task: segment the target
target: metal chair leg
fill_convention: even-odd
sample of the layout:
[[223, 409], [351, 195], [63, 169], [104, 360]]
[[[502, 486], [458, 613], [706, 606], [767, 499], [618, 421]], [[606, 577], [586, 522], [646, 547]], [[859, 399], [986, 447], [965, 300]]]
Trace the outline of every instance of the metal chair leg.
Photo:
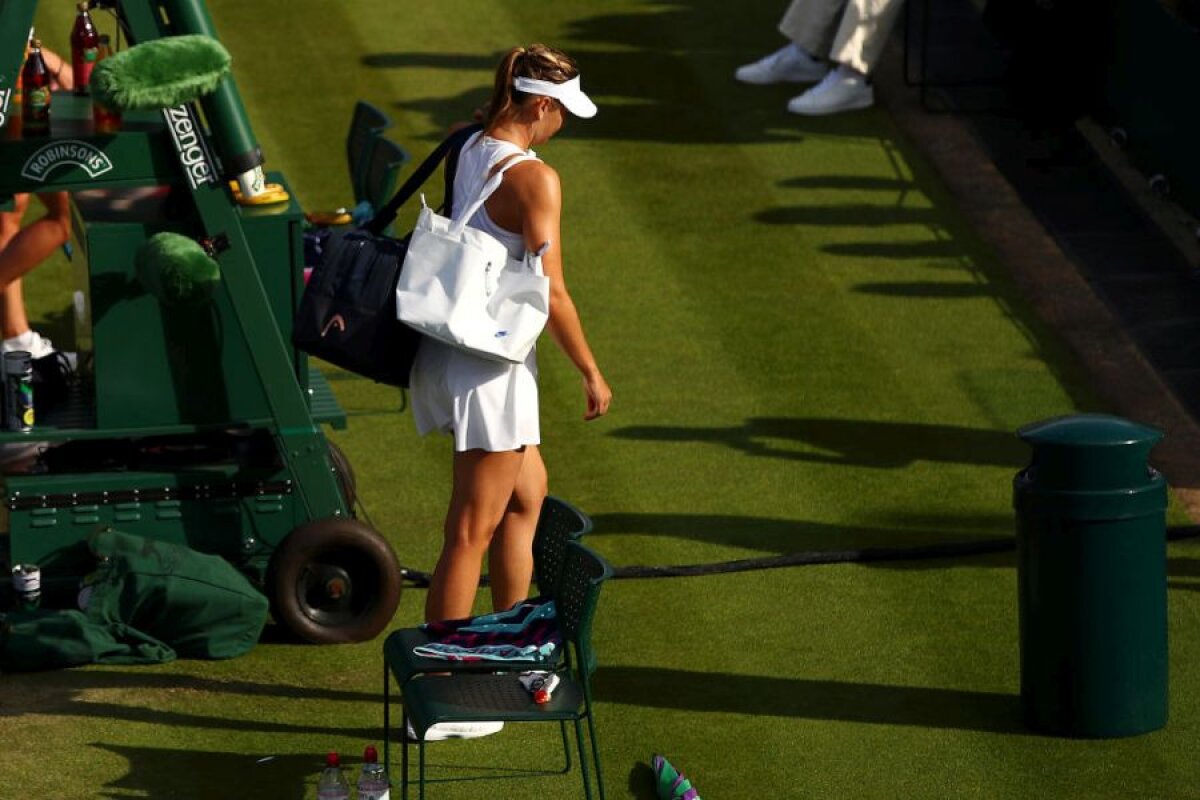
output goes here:
[[564, 768], [560, 771], [563, 775], [570, 771], [572, 762], [571, 757], [571, 751], [566, 728], [566, 720], [560, 721], [560, 730], [563, 744], [565, 759], [565, 763]]
[[587, 800], [591, 800], [592, 796], [589, 773], [587, 762], [588, 760], [584, 744], [584, 740], [582, 726], [580, 721], [577, 717], [574, 721], [576, 736], [579, 752], [581, 773]]
[[423, 739], [418, 743], [419, 763], [419, 800], [425, 800], [425, 743]]
[[385, 770], [390, 773], [390, 683], [388, 666], [385, 659], [383, 670], [383, 736], [384, 756], [383, 761]]
[[409, 770], [409, 743], [407, 735], [408, 724], [407, 711], [406, 708], [402, 713], [402, 722], [403, 738], [401, 739], [402, 755], [402, 800], [408, 800]]
[[[605, 796], [600, 755], [598, 749], [598, 743], [592, 714], [589, 707], [587, 714], [589, 736], [591, 743], [592, 755], [596, 771], [596, 778], [600, 800], [605, 800]], [[584, 756], [581, 751], [580, 759], [583, 760]]]

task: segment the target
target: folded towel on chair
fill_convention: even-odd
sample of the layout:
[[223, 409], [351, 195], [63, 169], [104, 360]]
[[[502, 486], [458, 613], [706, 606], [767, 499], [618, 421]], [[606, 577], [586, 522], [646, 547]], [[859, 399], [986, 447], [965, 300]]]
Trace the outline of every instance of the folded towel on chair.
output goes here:
[[506, 611], [469, 618], [424, 624], [420, 628], [436, 641], [414, 648], [414, 654], [425, 657], [459, 661], [491, 660], [498, 661], [529, 660], [542, 662], [551, 660], [561, 643], [554, 602], [543, 598], [533, 598], [518, 603]]

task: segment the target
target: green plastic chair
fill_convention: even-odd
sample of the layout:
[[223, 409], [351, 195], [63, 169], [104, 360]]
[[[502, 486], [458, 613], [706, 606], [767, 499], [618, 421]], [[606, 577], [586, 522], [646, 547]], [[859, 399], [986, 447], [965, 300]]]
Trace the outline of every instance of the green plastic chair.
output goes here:
[[367, 101], [359, 100], [355, 105], [346, 139], [347, 164], [352, 190], [356, 203], [367, 199], [366, 179], [368, 159], [373, 141], [379, 138], [384, 130], [392, 126], [393, 122], [382, 110]]
[[370, 142], [365, 168], [364, 183], [364, 197], [355, 199], [367, 201], [376, 212], [391, 200], [397, 187], [398, 176], [404, 164], [410, 160], [410, 156], [405, 149], [393, 141], [382, 136], [378, 136]]
[[[566, 501], [549, 495], [543, 502], [533, 544], [535, 580], [540, 596], [549, 599], [556, 598], [568, 542], [577, 540], [591, 530], [592, 523], [589, 517]], [[390, 677], [402, 688], [414, 675], [431, 672], [476, 672], [503, 669], [510, 671], [556, 668], [559, 661], [549, 664], [530, 661], [498, 662], [453, 662], [414, 655], [414, 648], [430, 643], [432, 639], [419, 628], [406, 628], [393, 631], [384, 642], [384, 687], [385, 723], [390, 700]]]
[[547, 495], [541, 508], [533, 545], [535, 581], [540, 595], [549, 598], [556, 597], [562, 572], [567, 543], [571, 541], [578, 541], [592, 530], [593, 523], [586, 514], [565, 500]]
[[[425, 780], [425, 733], [432, 725], [443, 722], [499, 721], [507, 723], [536, 722], [560, 722], [566, 763], [560, 773], [571, 770], [571, 756], [565, 728], [566, 721], [574, 724], [585, 795], [589, 800], [593, 797], [582, 724], [586, 719], [591, 759], [596, 771], [596, 782], [601, 800], [605, 797], [594, 718], [590, 679], [597, 663], [591, 641], [592, 626], [602, 585], [612, 574], [611, 568], [603, 558], [578, 542], [568, 542], [556, 600], [558, 620], [567, 653], [561, 681], [548, 704], [536, 705], [513, 673], [463, 673], [423, 675], [410, 680], [403, 688], [403, 731], [410, 721], [417, 740], [419, 797], [424, 800], [426, 783], [456, 779]], [[401, 778], [402, 796], [407, 800], [409, 779], [409, 743], [404, 737]], [[390, 732], [384, 728], [385, 748]], [[550, 774], [549, 770], [529, 774]]]

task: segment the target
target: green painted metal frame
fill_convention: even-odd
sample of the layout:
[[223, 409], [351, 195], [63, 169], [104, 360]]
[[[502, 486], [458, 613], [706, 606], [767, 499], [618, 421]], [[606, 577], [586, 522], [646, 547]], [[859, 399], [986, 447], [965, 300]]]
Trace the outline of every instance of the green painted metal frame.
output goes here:
[[20, 109], [12, 107], [12, 93], [23, 65], [25, 47], [36, 10], [37, 0], [0, 0], [0, 130], [6, 124], [8, 116], [13, 113], [20, 113]]
[[[236, 317], [271, 412], [267, 425], [276, 439], [279, 454], [293, 480], [296, 500], [304, 517], [315, 519], [344, 516], [349, 513], [332, 472], [324, 436], [313, 417], [295, 368], [290, 344], [285, 342], [276, 324], [250, 247], [223, 172], [190, 189], [200, 225], [209, 239], [222, 241], [223, 248], [216, 256]], [[41, 147], [64, 141], [60, 138], [0, 143], [0, 202], [16, 193], [161, 185], [190, 186], [184, 167], [176, 156], [170, 136], [157, 114], [130, 113], [123, 132], [96, 137], [87, 126], [60, 132], [108, 156], [112, 166], [100, 175], [90, 174], [82, 165], [58, 168], [38, 180], [22, 174], [24, 166]], [[211, 95], [200, 102], [204, 114], [191, 113], [208, 147], [216, 146], [218, 157], [241, 166], [258, 149], [232, 75]], [[144, 42], [172, 35], [197, 33], [217, 37], [203, 0], [121, 0], [120, 12], [132, 43]], [[0, 0], [0, 93], [13, 87], [18, 72], [26, 38], [37, 7], [37, 0]], [[2, 442], [19, 434], [0, 434]]]

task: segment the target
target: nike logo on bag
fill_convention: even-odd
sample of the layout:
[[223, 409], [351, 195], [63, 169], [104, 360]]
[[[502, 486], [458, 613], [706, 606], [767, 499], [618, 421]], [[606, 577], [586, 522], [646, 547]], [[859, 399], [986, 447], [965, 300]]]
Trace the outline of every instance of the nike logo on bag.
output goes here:
[[332, 327], [336, 327], [339, 332], [344, 332], [347, 327], [343, 318], [340, 314], [335, 314], [326, 324], [322, 330], [320, 335], [323, 339]]

